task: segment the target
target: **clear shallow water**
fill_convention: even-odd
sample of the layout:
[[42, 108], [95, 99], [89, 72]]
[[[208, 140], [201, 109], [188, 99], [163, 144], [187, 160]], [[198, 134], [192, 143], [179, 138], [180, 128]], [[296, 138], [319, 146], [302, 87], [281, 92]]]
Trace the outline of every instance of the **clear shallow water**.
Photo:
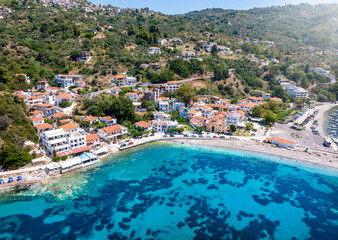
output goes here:
[[[0, 239], [177, 239], [338, 239], [338, 174], [311, 167], [311, 171], [287, 165], [276, 163], [274, 158], [246, 152], [172, 144], [153, 144], [146, 147], [138, 148], [113, 156], [114, 161], [107, 161], [96, 167], [69, 174], [42, 188], [35, 188], [13, 195], [4, 195], [0, 197]], [[56, 186], [60, 187], [55, 190], [49, 190]]]

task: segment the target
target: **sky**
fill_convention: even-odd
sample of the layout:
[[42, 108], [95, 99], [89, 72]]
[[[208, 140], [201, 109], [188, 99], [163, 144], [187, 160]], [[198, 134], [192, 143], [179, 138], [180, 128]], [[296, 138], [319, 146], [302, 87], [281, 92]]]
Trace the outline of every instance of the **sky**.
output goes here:
[[244, 10], [251, 9], [257, 7], [280, 6], [290, 4], [311, 3], [309, 4], [330, 3], [337, 3], [338, 5], [338, 0], [88, 0], [91, 2], [98, 5], [100, 3], [108, 5], [109, 4], [116, 7], [127, 8], [125, 7], [134, 8], [141, 8], [148, 7], [152, 10], [159, 11], [163, 13], [170, 14], [179, 14], [186, 13], [191, 11], [200, 10], [208, 8], [220, 8], [229, 9]]

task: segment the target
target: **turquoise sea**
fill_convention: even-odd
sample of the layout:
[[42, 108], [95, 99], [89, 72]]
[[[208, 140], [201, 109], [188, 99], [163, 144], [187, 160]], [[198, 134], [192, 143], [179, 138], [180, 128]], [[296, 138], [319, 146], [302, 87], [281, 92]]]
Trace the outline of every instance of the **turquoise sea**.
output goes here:
[[168, 239], [172, 240], [189, 239], [278, 239], [282, 240], [293, 239], [338, 239], [338, 173], [313, 166], [301, 166], [293, 160], [278, 163], [278, 158], [249, 152], [208, 147], [189, 146], [185, 144], [156, 143], [117, 154], [96, 166], [68, 174], [43, 187], [35, 187], [25, 191], [0, 195], [0, 239]]

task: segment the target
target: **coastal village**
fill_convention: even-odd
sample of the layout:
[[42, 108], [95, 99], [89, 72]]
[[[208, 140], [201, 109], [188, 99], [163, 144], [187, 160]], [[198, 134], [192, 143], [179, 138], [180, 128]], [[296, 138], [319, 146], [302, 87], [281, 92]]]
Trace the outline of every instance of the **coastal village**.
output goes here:
[[173, 239], [182, 240], [205, 239], [337, 239], [338, 233], [338, 71], [338, 36], [337, 26], [338, 4], [324, 0], [305, 0], [301, 3], [290, 0], [265, 1], [166, 1], [132, 0], [103, 2], [83, 0], [1, 0], [0, 6], [0, 240], [25, 239]]
[[[263, 97], [249, 97], [245, 99], [223, 99], [218, 96], [211, 95], [196, 96], [196, 100], [186, 103], [175, 98], [165, 97], [166, 92], [172, 93], [178, 91], [183, 85], [182, 81], [170, 81], [164, 84], [144, 87], [137, 84], [136, 78], [120, 75], [116, 75], [112, 80], [113, 89], [101, 93], [113, 97], [118, 97], [123, 88], [127, 87], [133, 90], [125, 93], [124, 98], [129, 99], [132, 103], [135, 112], [142, 115], [148, 111], [142, 105], [142, 100], [147, 100], [156, 103], [156, 110], [151, 112], [153, 120], [134, 122], [134, 128], [139, 134], [132, 136], [127, 127], [119, 124], [114, 116], [105, 116], [75, 115], [75, 109], [80, 99], [87, 97], [77, 93], [77, 89], [92, 88], [84, 82], [81, 75], [57, 75], [54, 80], [61, 87], [50, 87], [47, 81], [39, 81], [36, 88], [29, 91], [17, 91], [13, 94], [20, 98], [26, 103], [31, 115], [29, 119], [40, 137], [39, 144], [32, 144], [32, 151], [37, 158], [28, 166], [18, 170], [1, 172], [1, 176], [8, 176], [8, 180], [2, 177], [1, 182], [4, 187], [16, 179], [20, 183], [25, 181], [21, 175], [36, 169], [42, 169], [52, 176], [97, 163], [103, 158], [115, 152], [124, 150], [145, 143], [163, 140], [173, 140], [186, 142], [187, 138], [193, 141], [204, 140], [233, 142], [238, 141], [245, 145], [255, 143], [258, 152], [261, 145], [269, 145], [295, 152], [303, 151], [324, 158], [328, 155], [331, 160], [338, 155], [331, 153], [323, 146], [326, 145], [336, 151], [336, 143], [326, 137], [323, 143], [323, 133], [318, 126], [317, 115], [320, 111], [321, 115], [320, 119], [323, 120], [323, 110], [335, 105], [319, 105], [315, 103], [300, 109], [298, 114], [289, 120], [287, 124], [281, 123], [274, 127], [265, 125], [263, 118], [252, 118], [249, 114], [254, 107], [274, 102], [281, 103], [282, 99], [275, 97], [270, 97], [268, 93], [263, 93]], [[295, 89], [291, 83], [283, 86], [298, 98], [307, 98], [309, 94], [303, 89]], [[172, 119], [172, 112], [178, 113], [180, 119], [184, 119], [184, 123]], [[306, 141], [312, 141], [316, 137], [316, 145], [306, 144]], [[300, 137], [303, 132], [310, 136], [306, 139]], [[28, 82], [28, 77], [24, 76]], [[28, 178], [28, 182], [33, 180]]]
[[[273, 77], [279, 79], [278, 85], [294, 102], [285, 102], [271, 91], [244, 88], [235, 69], [224, 69], [206, 72], [187, 78], [177, 75], [155, 82], [148, 76], [154, 73], [164, 76], [171, 61], [176, 60], [191, 64], [213, 57], [228, 60], [238, 59], [258, 65], [258, 69], [279, 66], [280, 60], [273, 57], [258, 56], [248, 50], [242, 50], [246, 46], [258, 46], [267, 50], [275, 46], [275, 42], [249, 38], [239, 39], [230, 45], [210, 40], [211, 33], [205, 31], [202, 38], [184, 40], [176, 36], [159, 38], [157, 42], [143, 51], [148, 58], [158, 60], [140, 62], [137, 66], [117, 71], [115, 75], [104, 78], [105, 82], [97, 88], [98, 79], [87, 74], [73, 73], [55, 75], [53, 80], [41, 79], [32, 84], [29, 74], [17, 72], [16, 77], [23, 79], [30, 88], [14, 91], [12, 95], [24, 102], [29, 116], [29, 120], [36, 130], [39, 140], [37, 144], [29, 141], [24, 144], [31, 148], [32, 162], [26, 166], [15, 169], [3, 169], [0, 173], [0, 188], [6, 188], [16, 184], [37, 182], [80, 168], [95, 164], [114, 153], [147, 143], [158, 141], [173, 141], [186, 144], [200, 141], [204, 144], [212, 143], [217, 146], [234, 147], [275, 154], [284, 157], [313, 159], [337, 166], [337, 146], [336, 123], [337, 115], [331, 115], [332, 120], [330, 133], [324, 132], [325, 112], [337, 106], [336, 102], [326, 103], [314, 101], [310, 92], [280, 72]], [[125, 107], [132, 106], [132, 112], [139, 121], [128, 119], [121, 120], [115, 115], [120, 113], [107, 114], [90, 112], [85, 103], [97, 99], [124, 99]], [[64, 11], [74, 8], [80, 8], [85, 11], [84, 18], [96, 18], [91, 13], [98, 11], [109, 11], [116, 15], [139, 10], [110, 7], [102, 5], [81, 7], [75, 2], [63, 1], [41, 1], [44, 7], [58, 6]], [[334, 75], [320, 66], [307, 70], [331, 84], [336, 82]], [[90, 51], [79, 51], [75, 57], [77, 63], [90, 66], [97, 57]], [[215, 90], [233, 92], [236, 86], [244, 89], [242, 97], [226, 97]], [[311, 47], [299, 50], [310, 56], [321, 55], [319, 49]], [[11, 9], [3, 7], [0, 13], [2, 19], [11, 13]], [[288, 71], [304, 65], [301, 61], [288, 65]], [[88, 36], [95, 36], [99, 30], [87, 29], [83, 31]], [[140, 14], [147, 16], [159, 14], [144, 8]], [[207, 78], [210, 83], [217, 83], [218, 90], [205, 83]], [[233, 82], [224, 86], [220, 80]], [[58, 10], [54, 9], [50, 14], [57, 14]]]

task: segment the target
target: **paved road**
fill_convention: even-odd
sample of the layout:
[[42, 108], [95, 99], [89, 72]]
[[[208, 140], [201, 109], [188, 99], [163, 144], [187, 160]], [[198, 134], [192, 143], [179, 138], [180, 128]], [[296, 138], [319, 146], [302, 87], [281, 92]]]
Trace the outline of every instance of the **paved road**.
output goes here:
[[[102, 90], [95, 92], [90, 93], [85, 96], [85, 98], [91, 98], [96, 96], [104, 92], [108, 93], [111, 92], [112, 89], [116, 87], [111, 87], [113, 88], [110, 88]], [[206, 77], [192, 78], [182, 80], [178, 80], [179, 83], [189, 82], [202, 79], [202, 78], [209, 79], [213, 78], [213, 76], [208, 76], [210, 77]], [[141, 83], [138, 85], [143, 86], [159, 86], [163, 84], [164, 83], [157, 84], [153, 84], [149, 82], [145, 82], [147, 83]], [[118, 86], [121, 87], [129, 87], [132, 85], [128, 85], [126, 86]]]

